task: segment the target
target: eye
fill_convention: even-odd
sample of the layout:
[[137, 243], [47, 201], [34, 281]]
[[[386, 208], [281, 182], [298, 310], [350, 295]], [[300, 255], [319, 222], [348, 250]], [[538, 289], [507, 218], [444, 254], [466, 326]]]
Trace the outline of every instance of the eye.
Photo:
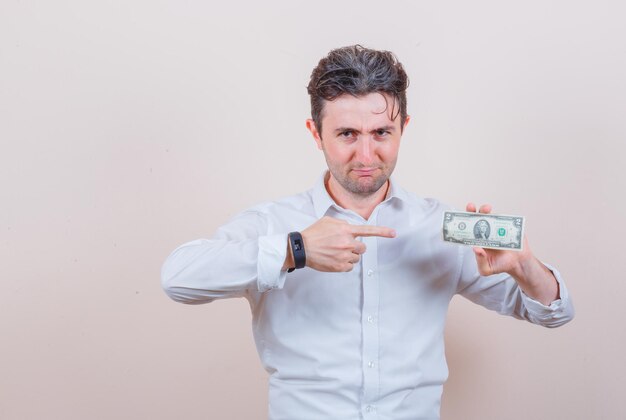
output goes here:
[[343, 138], [350, 139], [348, 138], [353, 138], [355, 135], [354, 131], [350, 130], [347, 130], [340, 132], [339, 136]]
[[379, 129], [375, 131], [376, 136], [380, 138], [381, 137], [385, 137], [391, 133], [387, 130], [383, 129]]

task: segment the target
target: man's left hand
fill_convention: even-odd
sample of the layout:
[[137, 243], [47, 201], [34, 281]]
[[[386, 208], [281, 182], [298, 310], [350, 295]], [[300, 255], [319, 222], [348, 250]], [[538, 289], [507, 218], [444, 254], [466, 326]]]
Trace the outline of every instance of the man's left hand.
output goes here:
[[[558, 283], [551, 271], [535, 258], [530, 249], [526, 236], [523, 237], [523, 251], [513, 251], [489, 249], [474, 247], [474, 251], [479, 273], [483, 276], [487, 276], [500, 273], [507, 273], [513, 277], [527, 295], [547, 305], [559, 297]], [[487, 214], [491, 213], [492, 209], [491, 205], [485, 204], [478, 209], [480, 213]], [[466, 212], [476, 212], [476, 204], [468, 203], [466, 207]]]

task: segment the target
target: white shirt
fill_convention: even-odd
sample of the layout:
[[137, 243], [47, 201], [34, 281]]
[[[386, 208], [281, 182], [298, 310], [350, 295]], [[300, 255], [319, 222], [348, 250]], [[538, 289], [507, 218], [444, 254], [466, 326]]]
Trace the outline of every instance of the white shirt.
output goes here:
[[[560, 284], [560, 299], [546, 306], [526, 296], [511, 277], [505, 274], [480, 277], [472, 248], [442, 241], [443, 205], [436, 200], [419, 198], [403, 190], [392, 179], [387, 198], [376, 207], [368, 220], [335, 204], [324, 187], [325, 172], [312, 189], [300, 194], [256, 206], [240, 214], [218, 229], [213, 239], [199, 239], [180, 246], [168, 257], [162, 269], [162, 283], [167, 294], [176, 301], [192, 304], [207, 303], [219, 298], [244, 297], [250, 302], [254, 338], [260, 358], [269, 375], [269, 416], [271, 420], [350, 419], [439, 419], [441, 393], [448, 371], [444, 354], [444, 325], [450, 300], [457, 293], [489, 309], [548, 327], [556, 327], [569, 321], [575, 314], [566, 288], [557, 271], [551, 268]], [[288, 274], [281, 271], [286, 255], [288, 232], [303, 230], [326, 215], [353, 223], [392, 227], [398, 233], [395, 238], [361, 237], [368, 249], [349, 273], [325, 273], [305, 267]]]

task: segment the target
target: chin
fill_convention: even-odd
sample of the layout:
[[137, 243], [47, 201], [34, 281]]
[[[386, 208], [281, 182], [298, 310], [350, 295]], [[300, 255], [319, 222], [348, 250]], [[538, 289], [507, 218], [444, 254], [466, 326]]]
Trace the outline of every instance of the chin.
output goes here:
[[[387, 178], [382, 176], [377, 178], [367, 177], [362, 177], [354, 182], [352, 184], [352, 192], [360, 194], [372, 194], [376, 192], [386, 184]], [[361, 179], [366, 178], [368, 179]]]

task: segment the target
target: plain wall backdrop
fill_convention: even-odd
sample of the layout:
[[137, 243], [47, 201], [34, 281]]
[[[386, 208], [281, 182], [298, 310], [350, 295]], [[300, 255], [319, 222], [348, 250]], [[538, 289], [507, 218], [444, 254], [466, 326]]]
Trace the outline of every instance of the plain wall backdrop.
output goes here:
[[252, 339], [247, 301], [228, 300], [192, 307], [172, 302], [160, 289], [160, 267], [167, 255], [183, 242], [212, 235], [217, 227], [248, 206], [309, 189], [326, 165], [303, 123], [310, 114], [306, 87], [312, 68], [330, 49], [355, 43], [396, 52], [411, 78], [408, 94], [411, 123], [404, 135], [395, 176], [406, 189], [462, 208], [469, 201], [493, 203], [495, 212], [526, 215], [529, 243], [538, 257], [560, 268], [578, 310], [574, 322], [553, 331], [492, 313], [457, 297], [452, 303], [445, 336], [450, 375], [443, 394], [443, 420], [626, 419], [626, 363], [624, 254], [626, 192], [626, 7], [620, 1], [318, 1], [314, 2], [74, 1], [0, 0], [0, 419], [264, 419], [267, 412], [267, 374], [262, 370]]

